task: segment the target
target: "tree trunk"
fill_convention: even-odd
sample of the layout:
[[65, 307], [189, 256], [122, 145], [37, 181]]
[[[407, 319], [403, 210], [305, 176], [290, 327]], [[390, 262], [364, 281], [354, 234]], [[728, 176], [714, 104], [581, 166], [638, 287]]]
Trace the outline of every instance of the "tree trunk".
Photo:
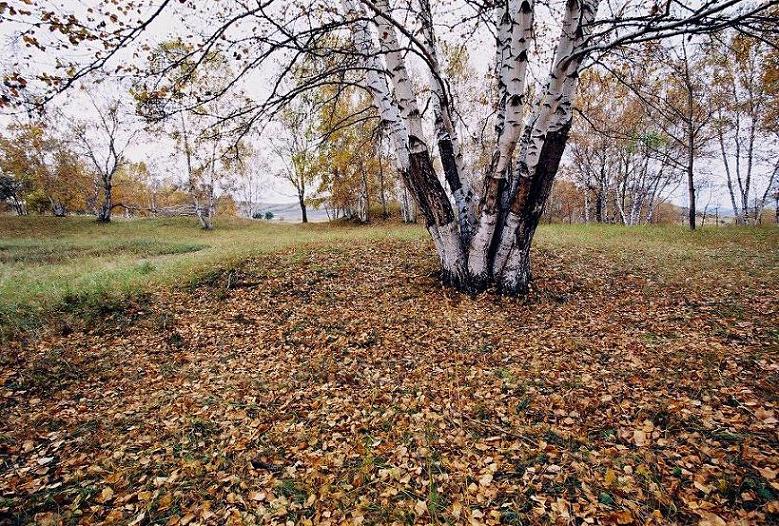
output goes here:
[[19, 197], [15, 194], [12, 198], [13, 207], [18, 216], [27, 215], [23, 200], [19, 199]]
[[525, 294], [529, 291], [530, 283], [532, 279], [530, 247], [546, 202], [548, 198], [566, 146], [571, 124], [571, 119], [558, 130], [549, 132], [546, 136], [538, 160], [535, 176], [532, 181], [523, 178], [522, 182], [512, 208], [512, 216], [520, 218], [514, 239], [514, 245], [507, 256], [505, 264], [494, 271], [498, 288], [501, 293], [510, 295]]
[[[522, 294], [528, 291], [531, 278], [530, 247], [559, 167], [571, 125], [572, 107], [579, 71], [599, 0], [567, 0], [559, 41], [547, 82], [532, 104], [533, 110], [525, 119], [527, 52], [532, 37], [534, 4], [531, 0], [514, 0], [499, 3], [496, 9], [499, 30], [496, 69], [501, 100], [497, 106], [496, 141], [482, 189], [476, 220], [471, 225], [472, 206], [462, 204], [464, 180], [451, 125], [445, 83], [441, 82], [432, 32], [433, 25], [427, 0], [421, 0], [423, 15], [422, 47], [429, 70], [438, 147], [441, 154], [445, 180], [455, 202], [454, 209], [435, 171], [428, 146], [424, 142], [420, 111], [405, 64], [405, 54], [397, 39], [396, 28], [388, 19], [393, 15], [387, 0], [361, 3], [356, 0], [341, 0], [347, 12], [354, 17], [354, 44], [366, 61], [366, 85], [393, 144], [401, 178], [423, 215], [441, 261], [441, 278], [445, 284], [470, 292], [478, 292], [494, 286], [504, 294]], [[381, 54], [377, 53], [364, 9], [370, 9], [377, 27]], [[391, 81], [392, 90], [379, 72], [384, 72]]]
[[404, 223], [416, 223], [416, 212], [413, 200], [410, 195], [405, 185], [401, 182], [399, 185], [399, 197], [402, 219]]
[[389, 216], [387, 206], [387, 202], [385, 184], [385, 179], [382, 160], [381, 151], [378, 152], [379, 179], [379, 183], [380, 199], [382, 207], [382, 217], [385, 221]]
[[362, 223], [370, 223], [370, 198], [368, 182], [367, 171], [363, 169], [361, 176], [361, 194], [359, 214], [359, 221]]
[[306, 205], [304, 196], [302, 194], [298, 194], [299, 205], [301, 209], [302, 223], [308, 223], [307, 210], [307, 205]]
[[198, 209], [197, 216], [203, 230], [213, 230], [213, 224], [211, 215], [204, 209]]
[[107, 223], [111, 221], [112, 205], [113, 207], [112, 198], [112, 185], [110, 180], [103, 179], [103, 202], [98, 211], [97, 220], [98, 222]]
[[688, 190], [689, 207], [688, 214], [688, 225], [691, 230], [696, 230], [696, 191], [694, 185], [694, 174], [692, 161], [690, 158], [687, 168]]
[[213, 220], [212, 222], [213, 212], [211, 206], [201, 206], [199, 200], [195, 199], [194, 206], [195, 204], [195, 213], [203, 230], [213, 230]]
[[427, 53], [429, 61], [429, 81], [433, 94], [431, 98], [438, 149], [445, 179], [451, 192], [457, 210], [462, 240], [466, 243], [470, 235], [471, 223], [469, 193], [463, 184], [465, 173], [463, 158], [452, 116], [451, 102], [446, 92], [446, 88], [441, 81], [442, 72], [439, 64], [431, 10], [429, 0], [419, 0], [422, 38], [422, 43]]
[[597, 223], [603, 223], [604, 221], [603, 209], [604, 197], [602, 186], [600, 185], [596, 196], [595, 205], [595, 218]]
[[50, 198], [51, 210], [52, 208], [52, 214], [56, 217], [65, 217], [67, 214], [67, 210], [64, 204], [54, 199]]

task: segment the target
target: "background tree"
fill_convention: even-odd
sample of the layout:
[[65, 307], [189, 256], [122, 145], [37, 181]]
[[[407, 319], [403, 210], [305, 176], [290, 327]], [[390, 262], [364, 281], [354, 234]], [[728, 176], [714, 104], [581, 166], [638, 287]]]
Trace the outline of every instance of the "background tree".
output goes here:
[[242, 157], [235, 170], [236, 179], [233, 186], [235, 190], [235, 194], [239, 202], [239, 209], [246, 217], [251, 218], [258, 219], [261, 214], [259, 207], [259, 203], [264, 192], [268, 185], [268, 179], [271, 169], [266, 159], [253, 152], [249, 152]]
[[714, 76], [711, 86], [715, 100], [715, 127], [729, 198], [738, 224], [756, 223], [770, 195], [779, 165], [779, 144], [775, 124], [765, 119], [772, 100], [777, 96], [777, 88], [771, 84], [776, 82], [769, 71], [771, 56], [768, 52], [768, 46], [762, 41], [736, 33], [732, 33], [713, 39], [710, 52], [714, 70]]
[[343, 89], [323, 88], [317, 96], [328, 101], [318, 111], [314, 130], [319, 138], [315, 148], [316, 154], [312, 170], [318, 174], [317, 201], [333, 211], [333, 217], [343, 217], [365, 223], [370, 220], [371, 206], [380, 205], [384, 217], [388, 214], [388, 190], [394, 186], [385, 153], [382, 148], [380, 130], [377, 126], [378, 118], [369, 100], [356, 90], [348, 87]]
[[25, 188], [24, 182], [9, 174], [0, 173], [0, 201], [4, 201], [10, 203], [17, 215], [27, 215], [24, 198]]
[[279, 113], [279, 133], [271, 142], [274, 152], [281, 167], [276, 172], [275, 176], [288, 183], [294, 188], [301, 213], [302, 223], [308, 223], [307, 208], [309, 193], [316, 180], [318, 173], [316, 148], [317, 144], [312, 100], [303, 97]]
[[[584, 118], [574, 128], [572, 132], [568, 171], [575, 181], [585, 189], [585, 216], [588, 221], [591, 216], [596, 222], [617, 222], [628, 225], [651, 222], [657, 206], [667, 198], [669, 190], [675, 189], [679, 180], [680, 170], [668, 161], [678, 154], [678, 146], [660, 130], [653, 120], [652, 107], [619, 80], [618, 76], [606, 71], [588, 70], [581, 81], [585, 87], [578, 101], [580, 112]], [[633, 66], [623, 66], [623, 71]]]
[[217, 89], [229, 80], [232, 74], [230, 66], [224, 56], [217, 52], [211, 52], [202, 58], [196, 66], [191, 56], [192, 49], [180, 40], [163, 43], [156, 47], [149, 60], [150, 76], [134, 86], [133, 94], [137, 102], [137, 111], [147, 122], [152, 130], [165, 133], [172, 140], [185, 180], [184, 185], [190, 196], [193, 211], [204, 230], [212, 229], [220, 185], [229, 179], [230, 167], [236, 167], [235, 160], [241, 153], [240, 140], [234, 138], [236, 131], [222, 115], [233, 111], [233, 104], [241, 101], [209, 98], [205, 101], [198, 95], [202, 90]]
[[85, 170], [78, 156], [70, 147], [67, 141], [61, 136], [52, 122], [39, 121], [26, 123], [16, 122], [8, 128], [9, 135], [0, 139], [0, 169], [3, 173], [12, 177], [27, 192], [22, 198], [25, 202], [22, 208], [40, 211], [48, 210], [55, 216], [62, 217], [73, 211], [82, 211], [86, 209], [86, 197], [91, 186], [91, 174]]
[[688, 202], [688, 224], [690, 229], [696, 229], [697, 207], [697, 187], [696, 174], [698, 160], [710, 154], [709, 147], [713, 137], [711, 122], [714, 111], [711, 94], [706, 88], [706, 82], [711, 72], [703, 43], [682, 38], [669, 42], [646, 45], [633, 51], [644, 56], [640, 61], [641, 67], [627, 68], [623, 74], [612, 68], [611, 72], [640, 99], [649, 112], [651, 121], [658, 127], [663, 139], [671, 142], [671, 147], [666, 149], [664, 159], [669, 166], [684, 172], [687, 186]]
[[96, 186], [101, 194], [95, 203], [95, 213], [99, 222], [110, 222], [112, 210], [115, 206], [113, 192], [114, 176], [126, 161], [125, 156], [127, 150], [133, 143], [138, 131], [130, 128], [128, 116], [123, 111], [119, 98], [115, 98], [99, 103], [95, 98], [90, 98], [93, 114], [90, 120], [79, 118], [73, 128], [75, 141], [96, 176]]

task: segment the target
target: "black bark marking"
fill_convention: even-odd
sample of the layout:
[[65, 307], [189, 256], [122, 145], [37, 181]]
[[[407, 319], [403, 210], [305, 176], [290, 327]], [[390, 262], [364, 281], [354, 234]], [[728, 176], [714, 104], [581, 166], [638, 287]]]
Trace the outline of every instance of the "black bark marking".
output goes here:
[[446, 225], [454, 221], [454, 213], [446, 193], [435, 172], [429, 153], [426, 149], [419, 152], [410, 153], [410, 162], [411, 168], [406, 182], [420, 209], [426, 220], [427, 226], [437, 225], [441, 226]]

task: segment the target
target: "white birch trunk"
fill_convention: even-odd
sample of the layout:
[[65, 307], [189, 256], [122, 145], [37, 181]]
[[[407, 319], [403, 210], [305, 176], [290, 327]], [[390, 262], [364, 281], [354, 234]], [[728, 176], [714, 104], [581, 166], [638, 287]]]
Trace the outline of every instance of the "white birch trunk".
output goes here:
[[[500, 62], [497, 66], [498, 70], [499, 85], [505, 92], [502, 109], [499, 118], [499, 133], [491, 165], [485, 180], [485, 186], [478, 223], [469, 247], [468, 262], [468, 270], [471, 278], [478, 283], [490, 281], [492, 274], [490, 252], [496, 229], [499, 223], [501, 195], [505, 190], [505, 179], [518, 139], [522, 133], [525, 103], [524, 99], [528, 57], [527, 52], [532, 35], [534, 7], [532, 0], [511, 0], [507, 6], [508, 11], [502, 13], [499, 23], [499, 40], [503, 39], [503, 47], [496, 57]], [[514, 223], [516, 218], [508, 218], [507, 222]], [[504, 29], [507, 34], [501, 34]]]
[[[595, 17], [599, 0], [568, 0], [561, 33], [543, 99], [537, 107], [526, 155], [519, 161], [528, 180], [521, 182], [511, 208], [511, 212], [502, 233], [495, 263], [495, 279], [502, 290], [513, 293], [526, 291], [531, 278], [529, 256], [530, 243], [557, 169], [556, 164], [551, 174], [544, 174], [550, 181], [539, 181], [538, 165], [542, 150], [550, 134], [563, 143], [551, 146], [560, 149], [559, 157], [564, 147], [572, 118], [573, 99], [578, 81], [578, 72], [584, 56], [577, 53], [585, 44], [590, 31], [589, 26]], [[512, 231], [514, 221], [512, 214], [517, 214], [518, 226]]]
[[353, 35], [355, 47], [362, 56], [366, 67], [366, 87], [372, 95], [374, 104], [381, 119], [385, 124], [394, 149], [397, 166], [401, 174], [407, 174], [410, 169], [410, 165], [408, 132], [401, 116], [400, 111], [391, 96], [385, 78], [378, 72], [386, 69], [374, 44], [374, 38], [370, 30], [363, 7], [357, 0], [342, 0], [342, 4], [347, 14], [358, 17], [354, 25], [355, 29]]
[[435, 127], [439, 149], [439, 153], [449, 187], [457, 209], [460, 228], [460, 234], [464, 242], [470, 238], [471, 225], [468, 183], [464, 162], [451, 109], [452, 102], [442, 81], [442, 73], [439, 62], [431, 10], [429, 0], [419, 0], [421, 16], [422, 34], [421, 42], [427, 54], [429, 83], [432, 91], [431, 103], [433, 110]]
[[391, 10], [387, 0], [376, 0], [375, 5], [384, 16], [377, 15], [373, 18], [378, 28], [381, 51], [385, 55], [387, 70], [391, 77], [395, 93], [395, 100], [401, 116], [406, 125], [408, 136], [408, 147], [411, 153], [426, 151], [427, 147], [424, 138], [421, 116], [413, 86], [408, 74], [400, 45], [398, 41], [395, 28], [386, 17], [391, 16]]
[[379, 12], [373, 17], [378, 29], [380, 48], [386, 58], [388, 71], [394, 87], [394, 99], [390, 97], [389, 90], [384, 78], [377, 73], [383, 69], [361, 6], [354, 0], [341, 0], [347, 13], [358, 16], [354, 33], [355, 44], [365, 59], [367, 68], [366, 77], [382, 120], [386, 122], [393, 140], [393, 144], [399, 151], [398, 157], [405, 183], [412, 191], [417, 202], [424, 205], [428, 229], [435, 244], [440, 258], [444, 280], [459, 286], [464, 282], [464, 256], [457, 219], [452, 214], [447, 198], [446, 205], [450, 210], [441, 209], [440, 197], [446, 198], [433, 171], [428, 149], [424, 139], [421, 116], [411, 81], [409, 77], [394, 26], [387, 18], [392, 14], [387, 0], [379, 0], [374, 4]]
[[532, 36], [534, 17], [534, 9], [533, 0], [511, 0], [509, 4], [510, 14], [510, 43], [507, 55], [501, 63], [500, 75], [501, 83], [505, 86], [506, 98], [504, 109], [504, 124], [503, 131], [499, 137], [496, 150], [497, 159], [494, 171], [496, 177], [505, 177], [505, 173], [511, 162], [512, 155], [518, 140], [522, 132], [522, 128], [525, 105], [525, 94], [526, 76], [528, 61], [528, 49]]
[[403, 182], [400, 182], [399, 187], [399, 198], [402, 218], [405, 223], [416, 223], [416, 212], [413, 200], [408, 190]]

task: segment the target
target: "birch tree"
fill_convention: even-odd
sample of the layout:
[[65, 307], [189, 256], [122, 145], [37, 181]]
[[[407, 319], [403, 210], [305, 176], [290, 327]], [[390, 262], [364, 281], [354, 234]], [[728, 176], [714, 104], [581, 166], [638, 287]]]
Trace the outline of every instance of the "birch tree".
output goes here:
[[[667, 199], [669, 192], [677, 189], [682, 169], [672, 160], [683, 156], [685, 152], [676, 141], [665, 135], [654, 121], [653, 107], [645, 103], [642, 97], [620, 83], [614, 75], [589, 70], [583, 82], [587, 90], [579, 97], [578, 102], [582, 117], [572, 134], [568, 169], [585, 190], [588, 204], [591, 200], [596, 222], [608, 221], [631, 225], [651, 222], [657, 207]], [[655, 91], [663, 89], [655, 83]]]
[[97, 192], [103, 199], [95, 199], [95, 213], [98, 222], [110, 223], [112, 211], [115, 206], [113, 198], [113, 188], [114, 176], [126, 161], [125, 153], [132, 144], [138, 130], [133, 130], [129, 125], [127, 115], [123, 114], [120, 100], [116, 98], [100, 103], [92, 97], [91, 101], [92, 119], [79, 118], [73, 127], [74, 138], [82, 156], [95, 174], [95, 185]]
[[63, 217], [74, 211], [83, 211], [86, 207], [86, 197], [89, 193], [89, 173], [83, 167], [77, 154], [71, 148], [70, 141], [63, 137], [55, 122], [51, 121], [15, 122], [8, 127], [8, 135], [0, 138], [0, 171], [18, 181], [21, 187], [27, 189], [19, 208], [22, 211], [35, 210], [42, 213], [46, 209], [58, 217]]
[[27, 213], [23, 197], [24, 187], [24, 182], [11, 175], [0, 172], [0, 201], [10, 204], [13, 209], [18, 216], [26, 215]]
[[301, 214], [301, 223], [308, 223], [308, 200], [317, 175], [316, 162], [315, 120], [310, 104], [304, 101], [286, 109], [279, 115], [280, 132], [271, 142], [273, 150], [281, 166], [274, 175], [284, 181], [294, 189], [295, 195]]
[[172, 140], [184, 178], [184, 187], [190, 196], [191, 210], [204, 230], [212, 230], [216, 207], [217, 192], [236, 166], [243, 151], [241, 140], [228, 122], [219, 117], [222, 113], [231, 111], [242, 99], [242, 94], [234, 94], [233, 98], [203, 98], [198, 94], [203, 90], [217, 89], [230, 81], [232, 73], [229, 63], [221, 53], [210, 51], [198, 60], [197, 68], [191, 58], [191, 47], [178, 39], [162, 43], [153, 50], [148, 63], [151, 80], [147, 78], [136, 83], [132, 91], [137, 103], [137, 111], [147, 122], [151, 130], [165, 134]]
[[765, 119], [776, 88], [768, 70], [769, 55], [767, 45], [759, 40], [733, 34], [713, 43], [712, 50], [715, 76], [712, 88], [716, 102], [715, 119], [716, 139], [723, 167], [727, 190], [737, 223], [742, 224], [757, 223], [768, 200], [779, 169], [779, 134], [775, 133], [775, 124]]

